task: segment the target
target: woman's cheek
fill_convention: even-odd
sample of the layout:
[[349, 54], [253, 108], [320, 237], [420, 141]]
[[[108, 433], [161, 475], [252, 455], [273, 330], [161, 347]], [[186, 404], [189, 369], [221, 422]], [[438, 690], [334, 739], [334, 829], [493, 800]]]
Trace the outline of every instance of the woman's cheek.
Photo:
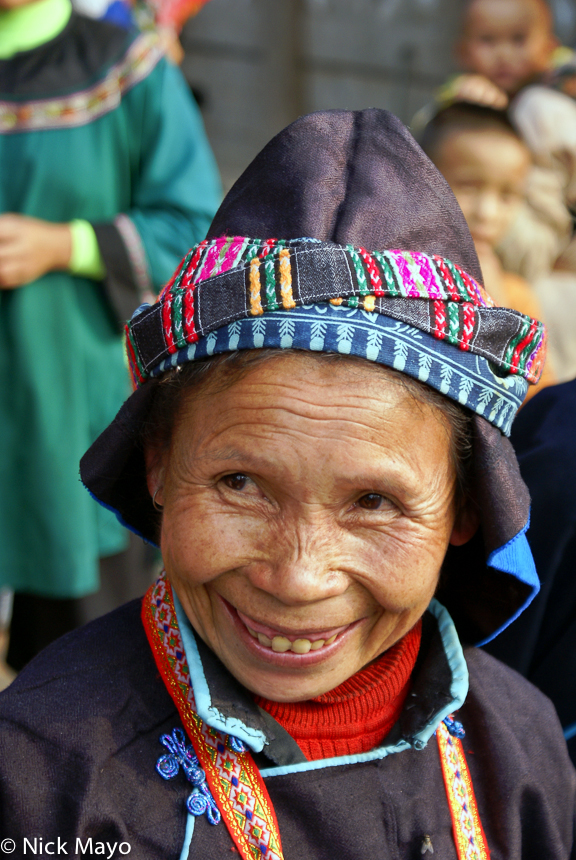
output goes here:
[[439, 523], [437, 528], [422, 527], [406, 522], [392, 530], [378, 535], [376, 540], [365, 542], [362, 553], [356, 545], [355, 562], [358, 570], [367, 572], [361, 577], [363, 584], [382, 607], [391, 612], [400, 612], [423, 603], [427, 604], [435, 592], [449, 539], [449, 531]]
[[253, 517], [220, 511], [214, 505], [202, 506], [192, 506], [175, 518], [167, 518], [163, 524], [161, 544], [163, 558], [167, 571], [196, 584], [209, 582], [226, 571], [235, 569], [253, 559], [258, 544], [262, 543], [262, 526]]

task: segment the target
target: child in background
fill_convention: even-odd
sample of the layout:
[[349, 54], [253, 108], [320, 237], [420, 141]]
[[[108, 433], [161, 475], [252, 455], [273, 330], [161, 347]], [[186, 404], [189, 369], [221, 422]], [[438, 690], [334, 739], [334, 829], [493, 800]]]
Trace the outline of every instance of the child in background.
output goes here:
[[558, 44], [552, 29], [552, 15], [545, 0], [470, 0], [466, 7], [461, 35], [456, 46], [456, 57], [467, 73], [456, 78], [441, 91], [440, 98], [445, 103], [462, 100], [500, 109], [508, 108], [510, 118], [531, 151], [535, 165], [527, 187], [528, 208], [522, 213], [500, 250], [505, 266], [534, 281], [558, 267], [576, 272], [576, 256], [569, 252], [563, 257], [572, 238], [572, 220], [570, 212], [576, 203], [576, 103], [568, 96], [552, 89], [549, 84]]
[[545, 0], [469, 0], [466, 7], [461, 35], [456, 47], [456, 55], [460, 65], [469, 73], [460, 76], [452, 82], [452, 95], [465, 100], [483, 103], [496, 108], [506, 108], [509, 99], [515, 95], [524, 87], [536, 81], [550, 68], [553, 52], [559, 46], [552, 29], [553, 22], [551, 12]]
[[[423, 148], [448, 181], [464, 214], [473, 238], [484, 276], [485, 288], [499, 305], [510, 307], [535, 318], [542, 316], [540, 306], [528, 282], [519, 275], [506, 271], [496, 253], [495, 248], [508, 231], [522, 203], [531, 162], [530, 153], [502, 112], [476, 105], [457, 103], [439, 112], [426, 127], [421, 141]], [[555, 383], [555, 377], [548, 365], [537, 389]]]
[[549, 330], [551, 357], [560, 382], [576, 376], [576, 243], [573, 239], [572, 212], [576, 206], [576, 102], [556, 87], [554, 67], [566, 59], [566, 49], [559, 48], [553, 32], [551, 12], [545, 0], [469, 0], [465, 9], [461, 34], [456, 47], [458, 61], [466, 73], [455, 78], [440, 91], [439, 100], [444, 105], [459, 101], [468, 101], [499, 109], [508, 108], [509, 117], [532, 153], [534, 163], [526, 189], [526, 200], [508, 234], [499, 245], [498, 253], [506, 269], [517, 273], [531, 282], [539, 299]]

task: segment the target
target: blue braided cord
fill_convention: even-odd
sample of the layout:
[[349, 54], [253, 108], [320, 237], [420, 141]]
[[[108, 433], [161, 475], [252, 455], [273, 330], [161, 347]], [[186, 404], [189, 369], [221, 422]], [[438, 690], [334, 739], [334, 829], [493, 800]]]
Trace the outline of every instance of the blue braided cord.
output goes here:
[[463, 739], [465, 736], [465, 731], [462, 723], [450, 717], [446, 717], [443, 722], [451, 735], [459, 739]]
[[191, 745], [186, 743], [186, 737], [183, 730], [179, 728], [174, 728], [171, 735], [165, 734], [160, 737], [160, 741], [168, 751], [157, 760], [156, 768], [161, 777], [166, 780], [174, 778], [182, 767], [187, 779], [195, 788], [186, 801], [187, 808], [191, 815], [198, 816], [205, 814], [209, 822], [214, 825], [218, 824], [221, 819], [221, 814], [207, 785], [205, 772], [201, 767]]
[[228, 744], [232, 751], [239, 753], [245, 753], [247, 748], [243, 742], [237, 738], [229, 734], [228, 739]]
[[575, 723], [568, 727], [569, 728], [564, 729], [564, 736], [566, 740], [567, 741], [576, 736], [576, 723]]

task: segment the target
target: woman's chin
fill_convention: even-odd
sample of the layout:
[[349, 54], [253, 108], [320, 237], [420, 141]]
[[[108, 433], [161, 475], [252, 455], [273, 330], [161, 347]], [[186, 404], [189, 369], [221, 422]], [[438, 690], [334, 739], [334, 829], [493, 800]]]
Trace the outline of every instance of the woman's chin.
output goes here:
[[298, 702], [311, 700], [328, 692], [343, 683], [349, 676], [341, 671], [332, 673], [319, 672], [314, 675], [299, 676], [283, 673], [276, 673], [269, 671], [256, 671], [243, 674], [235, 668], [228, 667], [239, 681], [255, 695], [274, 702]]

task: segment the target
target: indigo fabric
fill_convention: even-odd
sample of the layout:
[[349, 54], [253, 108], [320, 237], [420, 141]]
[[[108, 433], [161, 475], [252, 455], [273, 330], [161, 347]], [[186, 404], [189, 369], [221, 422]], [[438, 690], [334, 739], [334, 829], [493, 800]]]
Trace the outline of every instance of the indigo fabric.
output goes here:
[[[143, 383], [169, 355], [226, 325], [250, 317], [268, 316], [272, 312], [292, 313], [298, 307], [327, 304], [391, 317], [454, 347], [454, 362], [460, 352], [481, 356], [493, 365], [493, 373], [502, 377], [519, 376], [535, 384], [541, 375], [545, 354], [545, 332], [543, 324], [514, 310], [496, 306], [482, 287], [461, 268], [439, 255], [430, 256], [416, 251], [375, 251], [321, 242], [307, 238], [290, 241], [269, 239], [265, 241], [238, 236], [203, 242], [189, 253], [155, 305], [142, 305], [126, 328], [128, 355], [135, 385]], [[190, 360], [182, 353], [182, 361]]]
[[[542, 584], [541, 595], [513, 627], [489, 647], [489, 652], [525, 676], [552, 699], [565, 731], [576, 723], [576, 550], [576, 447], [574, 443], [574, 429], [576, 425], [576, 379], [564, 384], [547, 388], [537, 394], [523, 409], [514, 425], [511, 439], [517, 455], [522, 475], [529, 488], [532, 500], [532, 516], [527, 536]], [[576, 765], [576, 735], [568, 737], [568, 748]]]

